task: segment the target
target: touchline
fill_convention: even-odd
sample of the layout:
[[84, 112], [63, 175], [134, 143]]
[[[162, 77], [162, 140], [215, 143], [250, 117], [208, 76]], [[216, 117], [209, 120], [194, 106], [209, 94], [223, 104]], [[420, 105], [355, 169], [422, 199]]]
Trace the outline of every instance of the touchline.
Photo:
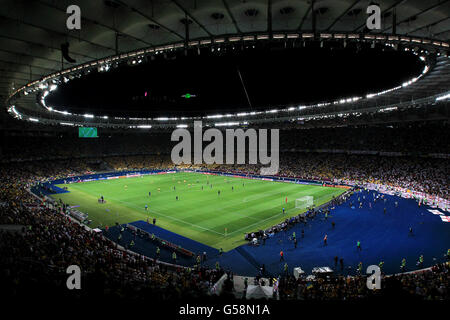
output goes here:
[[[246, 141], [248, 141], [248, 164], [258, 164], [258, 160], [261, 165], [269, 165], [260, 169], [260, 175], [274, 175], [278, 173], [279, 167], [279, 129], [270, 129], [271, 140], [270, 141], [270, 157], [268, 154], [268, 129], [249, 129], [245, 130], [241, 129], [225, 129], [225, 164], [246, 164]], [[174, 164], [224, 164], [224, 138], [221, 130], [214, 128], [207, 129], [203, 132], [202, 121], [194, 121], [193, 140], [189, 130], [180, 128], [173, 131], [171, 137], [171, 141], [180, 142], [174, 146], [171, 153], [171, 159]], [[209, 142], [203, 149], [203, 142]], [[192, 151], [192, 139], [193, 141], [193, 154]]]

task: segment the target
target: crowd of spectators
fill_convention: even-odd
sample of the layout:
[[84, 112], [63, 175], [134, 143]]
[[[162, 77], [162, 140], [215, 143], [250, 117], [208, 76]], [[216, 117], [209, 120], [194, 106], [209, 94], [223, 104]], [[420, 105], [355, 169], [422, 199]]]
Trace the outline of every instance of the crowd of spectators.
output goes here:
[[70, 265], [79, 265], [82, 271], [83, 282], [87, 286], [77, 295], [109, 295], [118, 297], [137, 298], [170, 299], [206, 296], [223, 273], [221, 269], [209, 269], [199, 266], [193, 269], [165, 265], [151, 259], [125, 251], [99, 234], [87, 229], [58, 211], [47, 207], [26, 191], [26, 186], [38, 177], [10, 167], [0, 169], [0, 226], [19, 226], [19, 230], [0, 229], [0, 274], [3, 293], [10, 296], [37, 295], [48, 292], [55, 296], [62, 294], [69, 294], [65, 287], [67, 276], [65, 270]]
[[[57, 211], [47, 208], [27, 192], [25, 188], [38, 180], [53, 179], [90, 172], [91, 168], [81, 165], [82, 161], [61, 160], [48, 167], [44, 161], [9, 164], [0, 167], [0, 225], [21, 225], [20, 232], [0, 231], [0, 253], [3, 258], [0, 263], [2, 288], [12, 294], [31, 293], [34, 289], [41, 290], [44, 283], [47, 289], [57, 292], [63, 287], [66, 276], [64, 268], [71, 264], [81, 265], [84, 279], [92, 290], [83, 291], [83, 294], [108, 294], [116, 296], [138, 297], [151, 296], [158, 299], [203, 296], [207, 294], [222, 272], [203, 268], [189, 271], [181, 267], [171, 268], [146, 258], [128, 253], [100, 235], [87, 230], [82, 226]], [[287, 276], [280, 278], [279, 293], [281, 299], [332, 299], [363, 299], [382, 293], [370, 292], [365, 288], [365, 278], [354, 277], [344, 278], [337, 278], [330, 282], [319, 281], [310, 283]], [[405, 295], [412, 295], [428, 299], [448, 298], [448, 266], [441, 265], [423, 273], [391, 277], [388, 281], [395, 283]], [[138, 164], [146, 160], [140, 157], [126, 159], [129, 166], [121, 164], [120, 169], [140, 168]], [[150, 164], [157, 163], [163, 167], [167, 162], [163, 159], [156, 159]], [[287, 224], [300, 222], [303, 218], [299, 216], [297, 221], [283, 221]], [[116, 163], [121, 163], [123, 159], [115, 158]], [[74, 170], [70, 170], [70, 164]]]
[[328, 278], [320, 278], [313, 281], [307, 279], [303, 277], [295, 278], [294, 276], [284, 275], [279, 279], [278, 292], [281, 299], [290, 300], [361, 300], [373, 298], [390, 298], [398, 300], [402, 299], [447, 300], [450, 298], [450, 264], [448, 263], [439, 264], [428, 269], [412, 273], [393, 275], [382, 275], [381, 281], [382, 285], [380, 289], [371, 290], [367, 288], [367, 277], [363, 276], [341, 276]]
[[[158, 299], [206, 296], [215, 282], [223, 274], [223, 270], [200, 268], [193, 270], [178, 267], [170, 267], [147, 258], [124, 251], [115, 244], [92, 232], [55, 210], [45, 207], [33, 196], [27, 192], [26, 188], [37, 182], [110, 170], [165, 169], [175, 168], [170, 159], [170, 145], [164, 143], [160, 136], [146, 136], [145, 135], [105, 137], [98, 140], [68, 140], [58, 137], [47, 138], [40, 137], [30, 141], [29, 137], [15, 138], [7, 143], [2, 143], [0, 171], [0, 224], [20, 226], [20, 231], [5, 231], [0, 227], [0, 282], [3, 290], [13, 296], [42, 290], [42, 285], [56, 292], [64, 291], [66, 278], [65, 267], [72, 264], [80, 265], [89, 288], [78, 294], [108, 294], [117, 296], [142, 297], [150, 296]], [[367, 131], [331, 129], [323, 132], [298, 130], [297, 135], [307, 134], [303, 140], [287, 131], [280, 137], [282, 147], [279, 176], [311, 179], [328, 182], [345, 180], [361, 183], [377, 183], [422, 192], [449, 200], [449, 161], [444, 157], [402, 156], [388, 156], [339, 152], [305, 152], [305, 149], [327, 148], [387, 151], [428, 152], [448, 154], [447, 139], [440, 140], [435, 138], [442, 126], [433, 131], [429, 127], [421, 131], [393, 129], [384, 135], [377, 137], [377, 129]], [[361, 299], [380, 294], [366, 290], [364, 277], [335, 278], [332, 282], [322, 280], [311, 283], [288, 276], [282, 276], [279, 285], [279, 294], [281, 299], [323, 299], [328, 300]], [[392, 288], [397, 287], [405, 294], [428, 299], [448, 299], [449, 265], [439, 265], [430, 270], [420, 273], [388, 277], [386, 281]], [[259, 174], [260, 165], [184, 165], [176, 167], [190, 169], [205, 169], [248, 174]], [[284, 222], [274, 228], [282, 228], [291, 223], [301, 222], [301, 216]], [[448, 130], [443, 130], [443, 136], [448, 135]]]
[[[298, 152], [280, 153], [280, 165], [279, 176], [328, 182], [353, 181], [361, 184], [368, 183], [375, 183], [393, 187], [401, 187], [450, 200], [450, 195], [449, 191], [450, 181], [448, 173], [450, 169], [450, 163], [449, 159], [415, 157], [388, 157], [373, 155], [358, 155]], [[84, 159], [70, 159], [46, 161], [40, 160], [8, 163], [9, 167], [16, 167], [40, 180], [61, 178], [69, 176], [86, 174], [94, 172], [114, 170], [165, 169], [177, 168], [182, 169], [203, 169], [223, 171], [232, 173], [259, 174], [261, 166], [244, 164], [228, 165], [173, 165], [169, 155], [156, 155], [114, 156]]]
[[335, 198], [321, 206], [317, 207], [310, 207], [306, 212], [287, 218], [283, 221], [277, 224], [266, 229], [248, 233], [244, 235], [245, 240], [249, 241], [253, 244], [258, 245], [276, 233], [287, 230], [291, 227], [297, 224], [302, 223], [306, 225], [307, 221], [315, 218], [319, 214], [330, 214], [330, 208], [344, 203], [351, 194], [351, 189], [349, 191]]
[[280, 136], [280, 147], [283, 150], [298, 149], [317, 150], [315, 149], [372, 151], [379, 152], [399, 152], [412, 154], [429, 153], [433, 153], [450, 154], [450, 148], [447, 142], [450, 137], [448, 132], [450, 132], [448, 124], [443, 123], [435, 125], [413, 125], [409, 126], [405, 125], [400, 127], [391, 125], [352, 127], [315, 128], [302, 130], [295, 129], [287, 130], [282, 130]]
[[[371, 126], [298, 129], [298, 128], [287, 129], [288, 126], [281, 125], [280, 136], [280, 148], [281, 152], [305, 150], [311, 151], [318, 150], [330, 152], [380, 152], [401, 153], [409, 155], [450, 155], [450, 150], [447, 142], [450, 138], [448, 124], [444, 122], [431, 124], [392, 126], [383, 125]], [[162, 131], [108, 131], [108, 129], [99, 129], [99, 138], [79, 138], [75, 133], [75, 129], [71, 127], [72, 131], [54, 131], [21, 132], [11, 136], [12, 132], [4, 132], [4, 136], [0, 136], [0, 154], [3, 159], [20, 159], [93, 157], [112, 156], [117, 155], [170, 154], [173, 147], [177, 142], [171, 141], [172, 130]]]
[[[286, 177], [327, 182], [352, 181], [362, 185], [366, 183], [382, 184], [387, 186], [405, 188], [450, 200], [450, 195], [449, 191], [450, 181], [448, 174], [450, 167], [449, 159], [413, 157], [392, 157], [373, 155], [358, 155], [298, 152], [280, 153], [280, 169], [278, 175]], [[261, 166], [255, 165], [217, 165], [211, 168], [217, 170], [237, 173], [260, 174]]]

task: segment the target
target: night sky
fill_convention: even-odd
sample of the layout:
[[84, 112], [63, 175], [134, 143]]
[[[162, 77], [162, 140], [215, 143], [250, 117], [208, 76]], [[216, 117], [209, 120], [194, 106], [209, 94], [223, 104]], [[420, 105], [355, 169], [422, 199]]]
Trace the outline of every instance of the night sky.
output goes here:
[[[209, 114], [216, 112], [231, 112], [239, 110], [257, 110], [285, 106], [331, 101], [354, 96], [360, 96], [394, 87], [420, 74], [424, 65], [416, 56], [408, 52], [357, 45], [348, 45], [346, 49], [326, 46], [322, 49], [318, 44], [305, 47], [287, 49], [282, 46], [240, 48], [222, 47], [220, 51], [203, 48], [199, 55], [197, 50], [190, 50], [186, 56], [183, 51], [164, 57], [160, 54], [153, 59], [145, 58], [143, 63], [136, 66], [122, 65], [105, 73], [92, 72], [86, 76], [61, 85], [47, 99], [47, 104], [63, 111], [82, 113], [88, 112], [98, 115], [121, 116], [189, 116]], [[241, 82], [238, 71], [240, 72], [250, 100], [250, 106]], [[181, 97], [187, 93], [196, 96], [189, 99]]]

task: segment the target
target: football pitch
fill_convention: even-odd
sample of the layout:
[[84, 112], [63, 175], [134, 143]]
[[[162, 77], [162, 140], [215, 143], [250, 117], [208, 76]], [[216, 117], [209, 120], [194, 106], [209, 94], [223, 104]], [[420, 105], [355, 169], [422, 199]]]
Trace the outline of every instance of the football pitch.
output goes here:
[[[53, 198], [60, 199], [71, 206], [80, 206], [75, 209], [88, 214], [92, 222], [91, 227], [112, 226], [117, 222], [121, 224], [142, 220], [151, 222], [156, 217], [156, 225], [160, 227], [218, 249], [230, 250], [244, 243], [244, 234], [272, 226], [289, 217], [297, 215], [305, 210], [295, 209], [295, 199], [307, 196], [313, 196], [315, 206], [320, 205], [343, 193], [346, 189], [289, 183], [258, 180], [197, 173], [178, 172], [165, 174], [147, 175], [138, 177], [67, 184], [69, 193], [55, 194]], [[98, 203], [100, 196], [104, 197], [106, 203], [102, 204]], [[285, 214], [281, 211], [285, 207]]]

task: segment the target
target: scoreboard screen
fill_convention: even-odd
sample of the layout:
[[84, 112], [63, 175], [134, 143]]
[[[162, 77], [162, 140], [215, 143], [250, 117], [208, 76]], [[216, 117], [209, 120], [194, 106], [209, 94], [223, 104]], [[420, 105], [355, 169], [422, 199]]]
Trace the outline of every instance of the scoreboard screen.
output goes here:
[[97, 132], [97, 128], [95, 127], [79, 127], [79, 138], [96, 138], [98, 137]]

